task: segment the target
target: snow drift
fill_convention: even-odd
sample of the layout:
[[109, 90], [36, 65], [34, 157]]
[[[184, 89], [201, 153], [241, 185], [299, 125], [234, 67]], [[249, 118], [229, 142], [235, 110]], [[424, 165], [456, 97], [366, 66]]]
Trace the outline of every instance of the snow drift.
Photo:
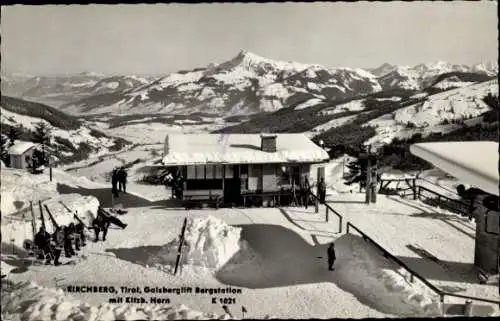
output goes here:
[[400, 268], [394, 263], [383, 257], [379, 250], [369, 245], [359, 236], [348, 234], [336, 241], [336, 247], [339, 253], [348, 253], [350, 259], [340, 260], [336, 269], [337, 277], [337, 284], [352, 293], [363, 301], [383, 312], [401, 316], [441, 316], [441, 308], [439, 297], [422, 283], [415, 278], [414, 283], [410, 283], [410, 273]]
[[[184, 239], [183, 257], [181, 263], [184, 264], [201, 266], [211, 269], [219, 269], [237, 254], [243, 260], [251, 254], [251, 251], [247, 244], [241, 238], [241, 228], [229, 226], [223, 220], [210, 216], [201, 217], [189, 218], [187, 222]], [[150, 258], [149, 264], [158, 267], [175, 264], [177, 254], [179, 245], [179, 237], [168, 243], [157, 253]]]
[[2, 215], [9, 214], [17, 211], [24, 207], [29, 206], [29, 200], [41, 200], [46, 199], [57, 193], [57, 186], [55, 182], [48, 182], [48, 175], [33, 175], [24, 170], [10, 169], [11, 168], [2, 167], [1, 174], [1, 185], [0, 189], [1, 193], [1, 207]]
[[1, 173], [1, 184], [0, 188], [1, 194], [1, 211], [3, 216], [25, 209], [29, 208], [29, 201], [37, 202], [39, 200], [43, 201], [59, 194], [57, 190], [57, 184], [63, 184], [70, 187], [77, 188], [102, 188], [103, 186], [95, 183], [84, 177], [78, 177], [57, 168], [53, 168], [53, 182], [50, 182], [48, 173], [36, 175], [32, 174], [25, 170], [2, 167]]
[[14, 321], [21, 320], [25, 321], [36, 320], [85, 320], [89, 321], [112, 320], [168, 320], [185, 319], [189, 320], [198, 319], [228, 319], [227, 315], [221, 316], [192, 310], [183, 305], [168, 306], [164, 305], [137, 305], [127, 304], [117, 305], [105, 303], [98, 306], [93, 306], [75, 299], [64, 293], [62, 289], [51, 289], [40, 286], [30, 281], [14, 284], [7, 281], [2, 281], [2, 297], [1, 301], [2, 311], [2, 319]]

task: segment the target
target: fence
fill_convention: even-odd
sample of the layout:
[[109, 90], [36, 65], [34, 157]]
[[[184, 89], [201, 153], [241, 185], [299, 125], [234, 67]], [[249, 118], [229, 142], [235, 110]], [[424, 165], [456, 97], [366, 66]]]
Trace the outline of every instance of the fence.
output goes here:
[[460, 200], [450, 198], [439, 193], [422, 186], [417, 186], [417, 193], [418, 199], [424, 198], [427, 202], [433, 205], [437, 205], [459, 214], [463, 216], [470, 216], [472, 207], [473, 204], [464, 202]]
[[[330, 221], [329, 220], [329, 212], [331, 212], [337, 216], [339, 220], [339, 228], [338, 233], [342, 233], [342, 229], [343, 219], [342, 215], [340, 214], [336, 211], [328, 204], [325, 201], [324, 206], [325, 204], [326, 222]], [[311, 194], [315, 200], [316, 204], [320, 201], [319, 197], [312, 192], [310, 192], [310, 196]]]
[[381, 251], [382, 251], [385, 257], [390, 259], [411, 273], [410, 281], [413, 282], [413, 277], [417, 278], [440, 297], [440, 301], [443, 309], [442, 313], [445, 314], [444, 307], [444, 300], [446, 296], [459, 298], [496, 304], [500, 307], [500, 300], [494, 300], [475, 297], [457, 294], [443, 291], [439, 289], [423, 277], [409, 267], [399, 259], [386, 250], [379, 244], [358, 228], [348, 221], [347, 224], [346, 233], [350, 233], [351, 228], [357, 231], [363, 238], [363, 239], [368, 241]]

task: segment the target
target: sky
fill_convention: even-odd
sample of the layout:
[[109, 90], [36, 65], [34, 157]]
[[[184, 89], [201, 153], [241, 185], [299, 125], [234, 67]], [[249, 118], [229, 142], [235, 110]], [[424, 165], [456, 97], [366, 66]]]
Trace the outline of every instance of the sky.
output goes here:
[[3, 72], [27, 73], [33, 75], [50, 75], [95, 72], [107, 74], [161, 74], [207, 66], [211, 63], [220, 63], [236, 56], [242, 49], [270, 59], [301, 62], [336, 67], [371, 68], [386, 63], [408, 65], [438, 61], [467, 64], [498, 60], [498, 31], [497, 5], [495, 1], [472, 2], [458, 1], [453, 2], [327, 3], [255, 3], [123, 5], [16, 6], [2, 7], [1, 24], [1, 67]]

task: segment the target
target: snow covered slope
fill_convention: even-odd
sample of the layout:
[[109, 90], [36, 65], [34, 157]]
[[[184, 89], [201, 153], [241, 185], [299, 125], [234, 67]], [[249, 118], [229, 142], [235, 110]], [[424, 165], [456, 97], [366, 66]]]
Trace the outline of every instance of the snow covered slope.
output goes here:
[[490, 93], [498, 97], [498, 81], [497, 79], [460, 88], [459, 88], [428, 96], [423, 103], [419, 103], [399, 109], [394, 112], [381, 116], [366, 123], [364, 126], [370, 126], [374, 127], [376, 131], [376, 135], [370, 139], [367, 143], [377, 144], [382, 143], [390, 143], [395, 137], [407, 138], [412, 136], [417, 133], [422, 133], [424, 136], [434, 131], [447, 132], [461, 127], [462, 125], [453, 124], [478, 117], [491, 109], [482, 99]]
[[1, 114], [2, 134], [6, 135], [11, 127], [16, 128], [20, 135], [19, 140], [31, 141], [31, 134], [38, 123], [45, 123], [50, 130], [52, 155], [56, 161], [62, 160], [67, 162], [73, 158], [85, 158], [85, 155], [107, 153], [110, 149], [115, 150], [126, 144], [126, 141], [120, 138], [110, 137], [98, 131], [91, 128], [85, 123], [50, 107], [13, 98], [2, 96], [0, 108]]

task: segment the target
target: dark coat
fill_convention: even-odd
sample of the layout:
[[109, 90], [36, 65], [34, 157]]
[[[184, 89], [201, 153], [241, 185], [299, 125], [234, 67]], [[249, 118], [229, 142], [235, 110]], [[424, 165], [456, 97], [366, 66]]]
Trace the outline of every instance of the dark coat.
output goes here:
[[111, 179], [112, 185], [117, 185], [118, 181], [118, 172], [117, 170], [113, 170]]
[[326, 185], [324, 181], [322, 182], [320, 182], [318, 188], [319, 186], [319, 191], [324, 192], [326, 191]]
[[100, 214], [98, 214], [96, 218], [93, 221], [92, 225], [100, 229], [107, 229], [109, 226], [109, 222], [106, 220], [104, 215]]
[[336, 258], [335, 248], [331, 246], [329, 246], [327, 251], [328, 259], [331, 260], [335, 260]]
[[34, 241], [35, 244], [38, 248], [43, 249], [47, 247], [49, 245], [50, 235], [49, 233], [45, 231], [43, 232], [39, 231], [35, 236]]
[[123, 169], [119, 169], [117, 172], [117, 178], [118, 182], [126, 182], [127, 180], [127, 172]]

